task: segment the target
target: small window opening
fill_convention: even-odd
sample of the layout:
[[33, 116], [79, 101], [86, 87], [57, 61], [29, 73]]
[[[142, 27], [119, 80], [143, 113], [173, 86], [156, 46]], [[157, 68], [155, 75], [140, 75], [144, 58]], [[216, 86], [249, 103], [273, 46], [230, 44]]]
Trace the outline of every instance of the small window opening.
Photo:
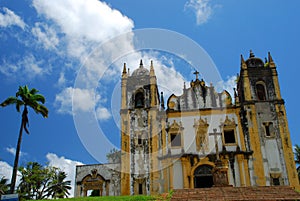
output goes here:
[[225, 130], [224, 133], [224, 138], [225, 144], [236, 143], [235, 138], [234, 130]]
[[172, 148], [174, 146], [181, 146], [181, 134], [177, 134], [173, 133], [175, 134], [171, 134], [171, 144]]
[[268, 137], [270, 137], [274, 135], [274, 130], [273, 123], [271, 122], [267, 122], [269, 123], [264, 123], [265, 131], [265, 135]]
[[260, 84], [257, 84], [256, 87], [257, 92], [257, 96], [258, 100], [266, 100], [266, 94], [264, 85]]
[[138, 144], [141, 145], [142, 145], [142, 140], [140, 135], [138, 138]]

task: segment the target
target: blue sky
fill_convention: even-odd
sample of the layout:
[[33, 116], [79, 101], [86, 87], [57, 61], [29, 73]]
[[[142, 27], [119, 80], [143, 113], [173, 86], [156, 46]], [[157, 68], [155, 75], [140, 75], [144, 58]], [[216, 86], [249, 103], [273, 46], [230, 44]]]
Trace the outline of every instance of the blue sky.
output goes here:
[[[22, 143], [22, 154], [20, 160], [20, 166], [29, 161], [37, 161], [43, 164], [49, 163], [60, 167], [69, 173], [70, 179], [74, 178], [74, 164], [89, 164], [98, 163], [100, 159], [92, 157], [90, 147], [86, 147], [85, 138], [94, 142], [92, 150], [97, 150], [99, 144], [99, 153], [104, 156], [103, 143], [90, 139], [88, 133], [78, 132], [78, 125], [72, 115], [77, 112], [91, 112], [94, 116], [98, 126], [113, 145], [119, 146], [118, 112], [113, 112], [119, 103], [118, 89], [123, 61], [132, 71], [139, 66], [139, 60], [142, 58], [146, 67], [150, 66], [150, 60], [153, 60], [159, 83], [163, 86], [169, 85], [166, 95], [172, 92], [180, 94], [184, 81], [188, 82], [194, 78], [193, 71], [195, 67], [180, 59], [166, 53], [151, 51], [136, 51], [130, 36], [116, 44], [111, 45], [109, 40], [121, 34], [146, 28], [154, 28], [174, 31], [198, 43], [212, 59], [220, 75], [224, 81], [220, 84], [226, 89], [231, 89], [234, 84], [234, 77], [239, 71], [241, 54], [248, 58], [250, 48], [259, 57], [263, 59], [270, 50], [277, 67], [281, 90], [287, 110], [290, 131], [293, 144], [299, 143], [298, 128], [299, 117], [297, 83], [300, 70], [297, 65], [299, 56], [300, 14], [298, 10], [300, 2], [295, 0], [284, 1], [264, 0], [243, 1], [235, 0], [180, 0], [176, 1], [166, 0], [136, 1], [58, 0], [47, 1], [37, 0], [0, 0], [0, 101], [16, 93], [19, 85], [27, 85], [38, 89], [46, 98], [46, 104], [50, 112], [47, 120], [29, 110], [30, 135], [24, 135]], [[0, 148], [0, 174], [9, 177], [13, 161], [20, 121], [20, 114], [12, 107], [0, 108], [1, 133]], [[112, 57], [122, 49], [132, 53], [110, 63], [107, 56]], [[83, 76], [82, 82], [86, 88], [76, 88], [75, 82], [79, 75]], [[76, 94], [72, 111], [72, 92]], [[99, 47], [106, 47], [104, 52], [99, 51]]]

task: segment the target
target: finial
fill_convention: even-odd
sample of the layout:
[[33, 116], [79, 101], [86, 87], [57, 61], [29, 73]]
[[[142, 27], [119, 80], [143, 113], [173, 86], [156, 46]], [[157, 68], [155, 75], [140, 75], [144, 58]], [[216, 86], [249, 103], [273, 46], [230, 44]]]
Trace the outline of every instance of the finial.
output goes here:
[[155, 76], [153, 64], [153, 61], [151, 59], [150, 70], [150, 76]]
[[198, 80], [199, 71], [198, 73], [197, 69], [193, 74], [197, 75], [196, 76], [196, 80]]
[[253, 52], [251, 51], [253, 50], [250, 50], [250, 54], [249, 58], [254, 58], [255, 56]]
[[247, 66], [244, 59], [242, 53], [241, 55], [241, 67], [242, 69], [246, 69], [247, 67]]
[[143, 63], [141, 58], [140, 63], [140, 68], [143, 67]]
[[165, 109], [164, 105], [164, 101], [163, 92], [161, 92], [161, 108], [164, 109]]
[[128, 73], [126, 71], [126, 63], [124, 63], [123, 70], [123, 74], [124, 74]]
[[274, 62], [272, 57], [269, 51], [268, 54], [268, 59], [269, 63]]
[[245, 62], [245, 61], [242, 54], [241, 55], [241, 64], [244, 64]]

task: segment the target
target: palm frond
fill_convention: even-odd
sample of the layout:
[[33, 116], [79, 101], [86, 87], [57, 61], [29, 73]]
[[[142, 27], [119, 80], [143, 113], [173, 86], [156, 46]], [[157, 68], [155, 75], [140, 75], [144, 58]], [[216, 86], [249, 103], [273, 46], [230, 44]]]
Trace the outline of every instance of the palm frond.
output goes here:
[[34, 95], [38, 92], [39, 92], [37, 89], [33, 88], [28, 92], [33, 95]]
[[39, 94], [32, 94], [30, 97], [31, 101], [35, 101], [40, 102], [44, 104], [45, 103], [45, 99], [43, 95]]
[[18, 103], [19, 99], [15, 97], [10, 97], [8, 98], [0, 104], [0, 106], [4, 107], [9, 105], [16, 104]]

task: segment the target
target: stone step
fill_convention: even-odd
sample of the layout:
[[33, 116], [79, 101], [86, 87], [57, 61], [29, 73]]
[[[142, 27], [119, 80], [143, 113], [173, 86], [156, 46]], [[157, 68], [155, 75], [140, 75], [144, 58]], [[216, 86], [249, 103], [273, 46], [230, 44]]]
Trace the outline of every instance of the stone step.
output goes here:
[[179, 189], [175, 190], [172, 196], [171, 201], [182, 201], [186, 200], [191, 201], [206, 201], [210, 200], [217, 201], [239, 201], [243, 200], [250, 201], [277, 201], [300, 200], [300, 193], [296, 192], [292, 187], [286, 186], [273, 186], [269, 187], [215, 187], [209, 188], [187, 189]]

